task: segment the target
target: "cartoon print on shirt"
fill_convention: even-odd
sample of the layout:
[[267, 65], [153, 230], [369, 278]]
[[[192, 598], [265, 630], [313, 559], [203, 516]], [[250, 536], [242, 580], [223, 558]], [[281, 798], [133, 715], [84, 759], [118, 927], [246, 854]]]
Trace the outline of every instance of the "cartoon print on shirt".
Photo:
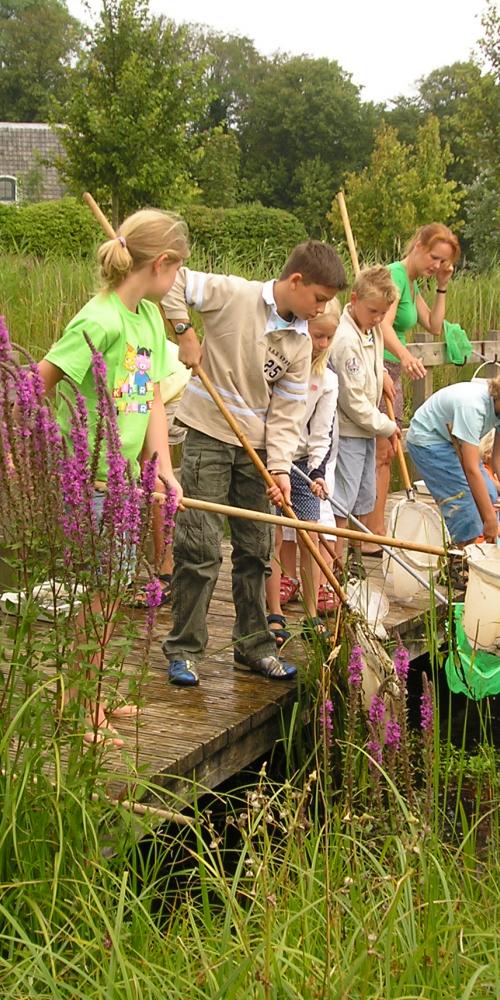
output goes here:
[[123, 363], [126, 374], [123, 378], [123, 371], [117, 380], [113, 393], [117, 412], [147, 414], [152, 407], [154, 384], [151, 377], [152, 357], [152, 350], [141, 345], [137, 349], [128, 343]]
[[151, 350], [144, 347], [139, 347], [137, 351], [136, 360], [137, 371], [136, 372], [134, 382], [139, 395], [144, 395], [152, 385], [149, 375], [147, 374], [151, 367]]

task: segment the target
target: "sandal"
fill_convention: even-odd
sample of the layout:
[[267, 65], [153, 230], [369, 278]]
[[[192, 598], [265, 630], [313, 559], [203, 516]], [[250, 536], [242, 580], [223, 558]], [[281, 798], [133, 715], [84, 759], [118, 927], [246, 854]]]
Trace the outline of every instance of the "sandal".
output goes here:
[[301, 637], [304, 641], [312, 642], [315, 638], [321, 640], [327, 641], [331, 637], [331, 633], [320, 617], [312, 617], [304, 620], [302, 624]]
[[293, 600], [299, 594], [299, 581], [282, 574], [280, 582], [280, 603], [282, 606]]
[[340, 602], [338, 597], [330, 584], [321, 584], [318, 591], [317, 608], [319, 614], [324, 615], [336, 610], [339, 606]]
[[[286, 628], [286, 619], [283, 615], [277, 614], [271, 614], [267, 616], [267, 622], [271, 632], [275, 640], [277, 648], [280, 649], [291, 636], [291, 633]], [[274, 625], [280, 626], [278, 629], [270, 627]]]

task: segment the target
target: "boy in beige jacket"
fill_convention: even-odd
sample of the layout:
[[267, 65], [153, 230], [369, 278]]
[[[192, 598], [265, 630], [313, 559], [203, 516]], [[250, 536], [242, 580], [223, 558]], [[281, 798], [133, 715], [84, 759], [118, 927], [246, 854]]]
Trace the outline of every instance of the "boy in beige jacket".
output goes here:
[[[338, 408], [339, 444], [333, 500], [337, 500], [343, 508], [362, 520], [372, 511], [375, 503], [375, 438], [380, 435], [389, 439], [394, 450], [400, 433], [396, 423], [378, 409], [384, 389], [391, 395], [392, 384], [383, 364], [384, 338], [378, 326], [398, 294], [387, 267], [375, 266], [361, 271], [354, 284], [350, 302], [345, 306], [333, 343], [331, 357], [339, 382]], [[336, 543], [337, 555], [342, 558], [344, 540], [338, 539]], [[337, 526], [344, 527], [347, 519], [336, 514]]]
[[[183, 453], [181, 476], [186, 496], [267, 512], [270, 502], [290, 501], [290, 467], [299, 439], [306, 400], [311, 358], [307, 321], [323, 312], [326, 304], [345, 283], [344, 267], [332, 246], [310, 240], [294, 249], [277, 281], [249, 281], [241, 277], [206, 274], [181, 268], [176, 283], [162, 305], [180, 341], [179, 358], [193, 371], [176, 418], [188, 427]], [[168, 677], [172, 683], [184, 686], [198, 684], [197, 664], [208, 643], [207, 612], [220, 567], [223, 524], [220, 516], [190, 509], [179, 515], [174, 538], [173, 625], [162, 647], [169, 662]], [[275, 679], [294, 678], [296, 667], [279, 660], [266, 620], [264, 581], [272, 553], [272, 531], [268, 524], [234, 519], [230, 520], [233, 570], [232, 581], [236, 618], [233, 632], [235, 666]], [[275, 486], [266, 492], [265, 483], [195, 373], [200, 363], [275, 479]], [[201, 313], [206, 334], [201, 346], [189, 321], [188, 305]]]

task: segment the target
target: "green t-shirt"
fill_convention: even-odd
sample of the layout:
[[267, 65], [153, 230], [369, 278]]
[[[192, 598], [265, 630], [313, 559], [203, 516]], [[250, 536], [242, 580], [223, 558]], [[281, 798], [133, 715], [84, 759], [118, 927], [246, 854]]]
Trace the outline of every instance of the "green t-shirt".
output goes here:
[[[402, 344], [406, 346], [406, 335], [409, 330], [416, 325], [418, 317], [416, 299], [419, 293], [418, 282], [414, 281], [412, 290], [405, 266], [400, 260], [387, 265], [392, 278], [399, 292], [399, 299], [393, 326], [394, 330]], [[388, 361], [398, 362], [398, 358], [386, 350], [383, 357]]]
[[[166, 337], [160, 313], [156, 305], [146, 300], [141, 300], [136, 313], [129, 311], [115, 292], [102, 292], [91, 299], [69, 323], [60, 339], [48, 352], [45, 359], [63, 370], [78, 386], [87, 403], [90, 450], [94, 446], [97, 417], [97, 395], [91, 366], [92, 356], [83, 334], [84, 330], [98, 351], [102, 353], [106, 365], [108, 390], [115, 401], [122, 454], [130, 462], [134, 476], [139, 476], [139, 458], [143, 445], [154, 394], [154, 384], [172, 373], [173, 366], [168, 353]], [[59, 398], [57, 416], [62, 432], [67, 435], [69, 430], [69, 410], [63, 399]], [[106, 453], [104, 444], [100, 451], [97, 479], [105, 481], [108, 474]], [[71, 395], [69, 387], [65, 386], [65, 394]]]

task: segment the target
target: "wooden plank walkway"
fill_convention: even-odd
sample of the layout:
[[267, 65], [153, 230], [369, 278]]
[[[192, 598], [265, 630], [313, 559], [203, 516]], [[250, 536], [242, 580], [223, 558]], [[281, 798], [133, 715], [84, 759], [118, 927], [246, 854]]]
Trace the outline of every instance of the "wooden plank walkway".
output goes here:
[[[116, 774], [109, 788], [115, 794], [123, 783], [123, 761], [136, 757], [138, 771], [164, 788], [167, 801], [172, 805], [172, 795], [189, 798], [191, 782], [195, 779], [199, 785], [212, 789], [270, 750], [286, 725], [296, 698], [296, 682], [279, 682], [233, 670], [231, 634], [234, 617], [230, 577], [230, 544], [225, 542], [222, 568], [210, 609], [208, 625], [210, 638], [206, 656], [200, 666], [200, 686], [193, 688], [181, 688], [170, 685], [166, 678], [166, 662], [161, 650], [161, 642], [170, 627], [170, 612], [167, 607], [159, 612], [151, 654], [151, 673], [143, 689], [144, 707], [141, 713], [137, 747], [135, 722], [120, 719], [118, 727], [126, 742], [125, 751], [110, 751], [108, 767]], [[401, 635], [413, 658], [425, 652], [424, 616], [429, 607], [428, 595], [419, 596], [404, 605], [386, 591], [390, 601], [390, 612], [384, 623], [390, 637]], [[367, 578], [376, 585], [384, 586], [381, 559], [365, 559]], [[306, 665], [306, 647], [298, 638], [288, 645], [289, 657], [303, 670]], [[288, 619], [299, 620], [302, 608], [296, 602], [287, 608]], [[125, 668], [125, 674], [131, 673], [141, 654], [140, 648], [136, 648]], [[445, 611], [437, 607], [438, 621], [444, 623]]]

